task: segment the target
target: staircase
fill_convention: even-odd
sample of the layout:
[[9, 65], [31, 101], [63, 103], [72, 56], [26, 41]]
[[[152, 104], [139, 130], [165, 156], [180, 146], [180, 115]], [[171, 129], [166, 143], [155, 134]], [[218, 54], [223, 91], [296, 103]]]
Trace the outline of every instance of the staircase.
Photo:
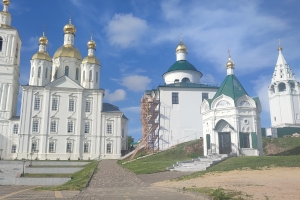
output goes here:
[[215, 154], [204, 157], [201, 157], [187, 161], [182, 162], [178, 162], [171, 167], [167, 167], [166, 169], [172, 171], [191, 172], [200, 171], [204, 171], [211, 166], [223, 161], [230, 157], [236, 156], [237, 155], [229, 154], [231, 155], [223, 154], [221, 155]]

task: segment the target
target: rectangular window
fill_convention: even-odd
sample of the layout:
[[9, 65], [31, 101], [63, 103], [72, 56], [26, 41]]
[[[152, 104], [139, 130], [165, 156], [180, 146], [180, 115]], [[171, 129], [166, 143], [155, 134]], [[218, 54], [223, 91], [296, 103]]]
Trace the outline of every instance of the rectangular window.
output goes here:
[[74, 99], [69, 99], [69, 111], [74, 111], [74, 107], [75, 103]]
[[179, 102], [178, 93], [172, 93], [172, 104], [179, 104]]
[[16, 153], [16, 148], [18, 147], [14, 144], [13, 146], [12, 144], [11, 153]]
[[202, 93], [202, 102], [204, 99], [208, 99], [208, 93]]
[[107, 144], [107, 154], [111, 154], [112, 152], [112, 144], [108, 143], [110, 144]]
[[241, 139], [240, 137], [241, 143], [241, 148], [250, 148], [250, 138], [249, 140], [250, 134], [248, 133], [241, 133], [240, 135]]
[[89, 153], [89, 143], [84, 143], [84, 153]]
[[88, 121], [86, 122], [85, 123], [85, 133], [90, 133], [90, 122]]
[[36, 152], [37, 150], [37, 142], [32, 142], [31, 152]]
[[54, 98], [52, 100], [52, 109], [53, 111], [57, 111], [58, 109], [58, 99]]
[[96, 83], [98, 83], [98, 76], [99, 76], [97, 71], [96, 74]]
[[124, 128], [122, 128], [122, 138], [124, 138], [125, 132]]
[[90, 112], [91, 110], [91, 101], [86, 101], [86, 110], [85, 108], [86, 112]]
[[49, 145], [49, 153], [55, 153], [55, 143], [54, 142], [50, 142]]
[[73, 121], [69, 121], [68, 124], [68, 126], [67, 129], [68, 127], [67, 132], [69, 133], [73, 133]]
[[13, 129], [13, 134], [18, 134], [19, 126], [18, 124], [14, 124]]
[[57, 125], [56, 121], [51, 121], [50, 128], [50, 132], [55, 132], [53, 133], [57, 132]]
[[33, 122], [32, 128], [32, 132], [38, 132], [39, 130], [39, 121], [35, 120]]
[[34, 110], [40, 110], [40, 98], [39, 97], [35, 97], [34, 108]]
[[72, 153], [72, 144], [73, 143], [69, 142], [67, 144], [66, 152], [68, 153]]
[[109, 123], [107, 125], [107, 134], [112, 134], [112, 125], [113, 124]]

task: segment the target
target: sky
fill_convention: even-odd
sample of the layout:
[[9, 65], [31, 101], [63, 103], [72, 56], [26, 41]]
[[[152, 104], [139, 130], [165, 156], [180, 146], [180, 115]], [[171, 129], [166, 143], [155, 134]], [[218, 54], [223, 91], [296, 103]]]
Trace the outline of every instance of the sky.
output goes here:
[[48, 51], [51, 57], [59, 47], [63, 45], [63, 28], [68, 22], [72, 10], [72, 22], [76, 27], [75, 45], [84, 58], [87, 54], [87, 43], [92, 35], [97, 44], [96, 54], [102, 66], [100, 76], [100, 87], [105, 89], [104, 102], [112, 103], [121, 109], [129, 119], [128, 126], [128, 134], [132, 136], [137, 140], [141, 138], [140, 101], [144, 91], [148, 89], [156, 89], [158, 85], [163, 84], [162, 76], [176, 60], [175, 49], [180, 41], [180, 34], [189, 51], [188, 61], [204, 74], [200, 83], [213, 83], [220, 86], [226, 75], [225, 65], [228, 58], [227, 52], [230, 48], [232, 59], [235, 63], [235, 74], [250, 96], [259, 96], [262, 104], [261, 122], [263, 127], [270, 127], [268, 96], [267, 91], [278, 56], [278, 39], [280, 39], [283, 50], [283, 55], [298, 79], [300, 78], [300, 50], [300, 11], [299, 13], [300, 2], [296, 0], [274, 0], [270, 1], [256, 0], [216, 0], [212, 1], [204, 0], [80, 0], [51, 0], [46, 1], [36, 0], [12, 0], [8, 10], [12, 16], [12, 26], [18, 30], [22, 40], [20, 71], [21, 69], [20, 84], [29, 84], [30, 59], [38, 50], [38, 40], [46, 26], [45, 34], [49, 40]]

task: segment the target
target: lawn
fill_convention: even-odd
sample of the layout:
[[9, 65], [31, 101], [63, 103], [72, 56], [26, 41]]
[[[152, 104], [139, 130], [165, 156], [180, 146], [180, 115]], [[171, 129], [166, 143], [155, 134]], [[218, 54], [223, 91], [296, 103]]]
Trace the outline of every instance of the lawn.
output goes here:
[[177, 145], [176, 148], [175, 148], [160, 152], [156, 154], [142, 159], [127, 163], [122, 165], [124, 161], [119, 159], [118, 164], [119, 164], [137, 174], [147, 174], [159, 172], [164, 171], [166, 171], [166, 167], [170, 167], [178, 161], [182, 161], [187, 160], [194, 158], [196, 158], [202, 155], [202, 143], [198, 140], [195, 140], [188, 142]]
[[59, 186], [47, 187], [39, 187], [35, 189], [39, 190], [50, 190], [54, 191], [69, 190], [81, 190], [87, 186], [89, 182], [91, 175], [96, 172], [99, 161], [93, 161], [92, 162], [86, 165], [85, 165], [84, 169], [81, 170], [73, 174], [71, 178], [73, 178], [71, 180], [66, 183]]
[[237, 170], [250, 169], [257, 170], [265, 168], [278, 167], [300, 167], [300, 155], [292, 156], [265, 156], [255, 157], [257, 156], [249, 157], [236, 157], [230, 158], [209, 168], [205, 171], [196, 172], [192, 174], [180, 177], [175, 180], [186, 180], [199, 177], [207, 173], [214, 172], [224, 172], [228, 171]]
[[72, 176], [72, 174], [30, 174], [26, 173], [25, 172], [24, 177], [31, 178], [71, 178]]
[[290, 138], [263, 138], [263, 142], [264, 152], [265, 155], [300, 155], [300, 138], [288, 137]]

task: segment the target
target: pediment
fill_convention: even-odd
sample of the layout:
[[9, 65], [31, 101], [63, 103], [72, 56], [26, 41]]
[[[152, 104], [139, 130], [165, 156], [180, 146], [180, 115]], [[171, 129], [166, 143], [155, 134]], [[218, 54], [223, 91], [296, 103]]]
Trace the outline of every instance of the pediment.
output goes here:
[[82, 89], [84, 88], [77, 83], [68, 77], [66, 76], [64, 76], [52, 82], [45, 86], [47, 88], [69, 88], [78, 89]]

